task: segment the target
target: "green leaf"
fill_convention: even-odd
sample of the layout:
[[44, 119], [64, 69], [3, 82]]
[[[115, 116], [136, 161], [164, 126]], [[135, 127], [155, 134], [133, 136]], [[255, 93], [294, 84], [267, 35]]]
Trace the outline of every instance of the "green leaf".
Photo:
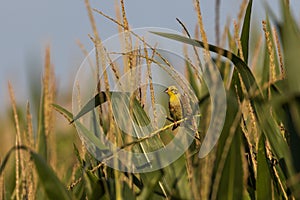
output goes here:
[[137, 198], [138, 199], [149, 199], [154, 193], [155, 188], [158, 187], [159, 184], [158, 184], [162, 177], [163, 176], [162, 171], [159, 170], [157, 171], [141, 174], [143, 181], [144, 186], [141, 193]]
[[42, 155], [47, 161], [47, 144], [46, 127], [46, 120], [44, 104], [45, 104], [45, 95], [43, 90], [42, 94], [39, 111], [38, 122], [38, 138], [37, 143], [38, 141], [37, 147], [38, 145], [38, 151], [40, 155]]
[[242, 49], [245, 63], [248, 63], [249, 41], [250, 30], [251, 14], [252, 4], [252, 0], [250, 0], [248, 4], [244, 19], [243, 28], [242, 26], [241, 41]]
[[127, 199], [134, 200], [136, 199], [136, 196], [134, 192], [133, 188], [130, 187], [127, 182], [122, 181], [122, 190], [123, 188], [122, 193], [123, 199]]
[[285, 159], [290, 170], [292, 170], [290, 160], [291, 162], [290, 152], [287, 144], [280, 131], [279, 126], [275, 120], [272, 116], [271, 109], [269, 105], [263, 104], [259, 101], [255, 101], [254, 103], [259, 123], [260, 126], [263, 132], [270, 143], [271, 146], [274, 154], [275, 154], [277, 158], [285, 158]]
[[[172, 192], [172, 197], [177, 197], [181, 199], [194, 199], [198, 197], [193, 196], [193, 192], [192, 191], [193, 189], [197, 191], [197, 185], [194, 184], [198, 181], [192, 182], [189, 178], [187, 172], [189, 170], [191, 170], [190, 173], [195, 173], [190, 175], [194, 177], [194, 178], [197, 177], [196, 172], [198, 170], [192, 169], [188, 169], [187, 164], [187, 159], [191, 159], [192, 160], [191, 158], [187, 158], [186, 155], [182, 155], [181, 157], [170, 165], [166, 167], [163, 169], [164, 175], [162, 182], [165, 187]], [[195, 157], [198, 156], [195, 153]]]
[[82, 167], [84, 165], [84, 161], [80, 156], [80, 155], [79, 151], [77, 147], [73, 142], [74, 152], [77, 159], [81, 165]]
[[73, 122], [81, 117], [92, 110], [96, 107], [107, 101], [107, 98], [105, 92], [101, 92], [97, 94], [96, 93], [95, 97], [94, 97], [87, 102], [79, 112], [71, 121], [70, 123], [74, 123]]
[[[136, 98], [133, 99], [132, 112], [132, 117], [129, 111], [129, 107], [131, 98], [129, 93], [123, 92], [109, 92], [110, 96], [112, 100], [112, 107], [114, 113], [118, 113], [122, 112], [122, 115], [114, 115], [115, 119], [118, 123], [119, 127], [123, 122], [123, 127], [128, 127], [128, 119], [132, 118], [135, 124], [135, 128], [131, 129], [135, 133], [131, 133], [138, 138], [145, 136], [145, 132], [150, 133], [154, 131], [154, 130], [150, 123], [150, 119]], [[73, 122], [92, 110], [96, 107], [105, 102], [107, 98], [104, 92], [100, 92], [100, 93], [96, 95], [87, 102], [79, 112], [73, 119], [71, 123]], [[149, 152], [154, 151], [160, 148], [164, 145], [162, 141], [157, 137], [153, 137], [139, 143], [140, 148], [139, 152]], [[76, 125], [83, 131], [85, 136], [87, 136], [89, 140], [93, 143], [97, 141], [95, 135], [77, 121], [76, 121]], [[104, 146], [100, 145], [99, 140], [97, 145], [100, 149], [104, 149]], [[64, 114], [66, 111], [58, 107]], [[128, 105], [128, 107], [125, 106]]]
[[[79, 183], [77, 183], [72, 189], [72, 193], [74, 197], [75, 195], [75, 199], [84, 199], [86, 197], [85, 190], [85, 185], [84, 181], [79, 181]], [[81, 174], [81, 171], [80, 172]]]
[[185, 63], [187, 70], [189, 83], [190, 83], [192, 88], [196, 95], [198, 99], [201, 99], [199, 88], [198, 86], [199, 86], [196, 80], [197, 80], [194, 75], [195, 74], [193, 70], [190, 62], [189, 62], [186, 58]]
[[[110, 149], [106, 146], [106, 145], [102, 143], [102, 141], [98, 138], [96, 136], [93, 132], [90, 131], [83, 125], [78, 121], [76, 122], [77, 128], [79, 128], [82, 132], [84, 136], [84, 138], [83, 139], [87, 141], [91, 142], [96, 145], [99, 149], [104, 150]], [[67, 119], [71, 121], [73, 115], [68, 111], [62, 107], [56, 104], [53, 104], [54, 108], [60, 113], [64, 115]]]
[[244, 187], [242, 183], [243, 181], [243, 167], [241, 149], [241, 130], [239, 125], [237, 125], [236, 129], [232, 130], [233, 124], [240, 120], [237, 98], [235, 94], [230, 91], [227, 95], [227, 109], [225, 121], [223, 129], [220, 137], [218, 141], [216, 162], [215, 169], [215, 174], [219, 174], [220, 178], [220, 182], [216, 182], [217, 178], [213, 183], [213, 185], [218, 184], [218, 190], [213, 190], [212, 192], [213, 196], [217, 196], [218, 199], [240, 199], [243, 194]]
[[36, 167], [36, 169], [39, 179], [39, 181], [43, 188], [46, 194], [49, 199], [71, 199], [70, 193], [68, 192], [63, 184], [58, 178], [51, 168], [46, 162], [42, 156], [30, 150], [30, 154], [33, 161]]
[[89, 171], [85, 171], [84, 174], [84, 180], [86, 191], [87, 199], [91, 199], [93, 200], [100, 199], [105, 193], [104, 187], [102, 183], [94, 174]]
[[52, 105], [56, 111], [57, 111], [61, 114], [69, 121], [71, 121], [73, 118], [73, 114], [64, 108], [57, 104], [52, 104]]
[[256, 198], [261, 200], [268, 199], [272, 193], [272, 183], [270, 171], [270, 167], [268, 163], [265, 146], [265, 136], [263, 135], [261, 135], [258, 146], [257, 165], [257, 181], [256, 186], [257, 190], [256, 193]]
[[[222, 48], [209, 44], [209, 51], [219, 54], [221, 53], [221, 55], [229, 59], [234, 65], [236, 69], [240, 74], [242, 78], [245, 85], [247, 91], [255, 91], [259, 90], [258, 86], [252, 72], [251, 71], [245, 62], [238, 57], [238, 56], [231, 52]], [[193, 39], [188, 38], [180, 35], [169, 33], [155, 32], [151, 32], [154, 34], [174, 40], [195, 46], [203, 48], [204, 47], [204, 43], [200, 41]]]
[[229, 152], [225, 162], [224, 168], [222, 172], [219, 189], [218, 192], [218, 199], [238, 199], [243, 196], [244, 185], [242, 184], [243, 182], [243, 167], [241, 149], [241, 130], [239, 126], [235, 133], [234, 137], [231, 144]]
[[[153, 132], [154, 130], [150, 123], [150, 119], [136, 98], [133, 99], [133, 105], [129, 105], [132, 97], [128, 93], [124, 92], [109, 92], [110, 96], [112, 100], [112, 108], [114, 113], [118, 113], [122, 112], [122, 115], [114, 115], [115, 122], [116, 120], [119, 126], [123, 124], [124, 127], [128, 127], [128, 123], [133, 124], [129, 119], [133, 119], [135, 127], [131, 130], [133, 135], [139, 138]], [[53, 105], [57, 111], [64, 115], [69, 121], [71, 118], [71, 123], [75, 121], [77, 129], [79, 129], [80, 135], [85, 144], [90, 144], [88, 150], [94, 155], [98, 155], [99, 150], [109, 150], [109, 147], [114, 148], [114, 146], [109, 146], [104, 144], [99, 138], [99, 133], [96, 131], [100, 131], [101, 127], [96, 123], [96, 116], [94, 113], [92, 120], [92, 124], [93, 130], [91, 131], [82, 124], [77, 120], [85, 114], [94, 110], [94, 108], [105, 102], [107, 98], [106, 97], [104, 92], [100, 92], [88, 101], [74, 118], [72, 120], [72, 115], [70, 112], [58, 105]], [[155, 136], [140, 142], [138, 142], [134, 145], [132, 151], [139, 153], [150, 152], [154, 151], [163, 147], [164, 145], [160, 138]], [[144, 155], [144, 159], [139, 159], [136, 167], [142, 167], [149, 164], [149, 159], [145, 153]], [[111, 151], [109, 151], [104, 157], [111, 155]], [[129, 112], [129, 106], [132, 106], [132, 112]], [[90, 145], [94, 145], [98, 148], [96, 148]]]
[[289, 88], [290, 92], [300, 92], [300, 81], [299, 77], [300, 71], [299, 65], [300, 61], [299, 51], [300, 47], [300, 34], [299, 29], [297, 26], [297, 24], [294, 19], [286, 2], [286, 1], [281, 0], [282, 4], [281, 6], [284, 20], [283, 23], [277, 23], [280, 29], [280, 33], [282, 40], [283, 49], [284, 55], [284, 66], [286, 67], [287, 75], [287, 79], [289, 84]]

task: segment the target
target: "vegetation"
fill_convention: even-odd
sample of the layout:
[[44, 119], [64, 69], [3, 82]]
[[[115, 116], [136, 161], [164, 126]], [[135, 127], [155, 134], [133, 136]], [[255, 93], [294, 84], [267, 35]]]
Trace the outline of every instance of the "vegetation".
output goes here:
[[[101, 117], [101, 110], [114, 109], [110, 98], [113, 93], [110, 89], [107, 78], [100, 80], [99, 92], [89, 101], [95, 104], [84, 103], [79, 113], [75, 116], [69, 111], [61, 106], [62, 102], [56, 102], [55, 78], [50, 55], [50, 48], [46, 47], [44, 70], [40, 99], [32, 103], [38, 112], [37, 116], [31, 113], [31, 104], [27, 103], [25, 112], [17, 106], [12, 87], [9, 83], [9, 89], [12, 111], [4, 122], [8, 128], [1, 130], [1, 142], [0, 173], [0, 199], [175, 199], [300, 199], [300, 160], [298, 154], [300, 150], [300, 102], [299, 63], [300, 35], [299, 28], [290, 12], [288, 1], [281, 0], [281, 10], [282, 18], [280, 22], [273, 14], [262, 23], [264, 36], [250, 42], [250, 27], [252, 0], [243, 2], [238, 18], [234, 24], [233, 33], [226, 27], [220, 44], [214, 45], [208, 43], [204, 29], [199, 1], [195, 1], [195, 8], [198, 18], [199, 35], [191, 36], [180, 20], [186, 36], [159, 32], [152, 33], [168, 39], [181, 42], [184, 48], [188, 45], [203, 49], [206, 56], [211, 55], [215, 62], [222, 76], [227, 98], [227, 108], [224, 126], [217, 144], [205, 158], [198, 158], [198, 152], [210, 123], [211, 103], [207, 88], [201, 77], [196, 76], [197, 70], [201, 70], [200, 66], [193, 66], [187, 61], [185, 67], [186, 77], [197, 97], [197, 102], [201, 112], [201, 118], [194, 142], [176, 161], [165, 167], [151, 172], [139, 173], [123, 172], [110, 167], [94, 158], [80, 140], [73, 125], [76, 124], [89, 140], [93, 142], [100, 151], [105, 151], [105, 145], [99, 141], [97, 131], [91, 133], [80, 121], [81, 117], [97, 107], [101, 121], [92, 120], [92, 125], [101, 127], [106, 137], [113, 141], [116, 146], [138, 152], [150, 152], [162, 147], [173, 139], [171, 128], [174, 124], [169, 124], [160, 130], [153, 129], [152, 135], [137, 139], [123, 135], [111, 116]], [[94, 13], [100, 14], [118, 25], [120, 31], [131, 32], [122, 0], [115, 20], [100, 11], [91, 8], [88, 0], [85, 0], [86, 6], [94, 32], [90, 39], [95, 43], [96, 59], [101, 61], [104, 50], [94, 19]], [[143, 60], [147, 63], [168, 63], [162, 55], [155, 55], [155, 48], [144, 48], [140, 51], [133, 51], [135, 44], [130, 43], [130, 33], [126, 38], [126, 44], [130, 51], [122, 56], [127, 70], [137, 67]], [[139, 125], [149, 124], [150, 118], [144, 108], [142, 92], [137, 91], [131, 102], [130, 111]], [[6, 151], [7, 134], [12, 135], [9, 125], [15, 128], [15, 145]], [[151, 104], [155, 104], [155, 95], [150, 76], [155, 76], [149, 69], [148, 73]], [[196, 51], [194, 55], [184, 54], [185, 60], [198, 59]], [[119, 70], [113, 70], [115, 76], [120, 77]], [[100, 70], [102, 66], [97, 61], [96, 70]], [[250, 52], [250, 44], [255, 46], [254, 52]], [[221, 47], [224, 42], [228, 42], [228, 48]], [[118, 68], [112, 61], [109, 66]], [[180, 77], [174, 81], [182, 82]], [[216, 28], [217, 36], [221, 35]]]

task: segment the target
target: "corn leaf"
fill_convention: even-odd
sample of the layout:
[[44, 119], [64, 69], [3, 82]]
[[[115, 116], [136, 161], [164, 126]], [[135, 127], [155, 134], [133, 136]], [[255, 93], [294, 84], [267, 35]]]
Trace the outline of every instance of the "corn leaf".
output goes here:
[[268, 199], [272, 193], [272, 183], [268, 160], [267, 158], [265, 146], [265, 136], [263, 135], [261, 135], [259, 142], [257, 160], [257, 180], [256, 187], [257, 189], [256, 194], [256, 198], [260, 200]]
[[244, 21], [242, 29], [241, 38], [241, 42], [243, 54], [244, 59], [245, 63], [248, 63], [249, 42], [251, 18], [252, 2], [254, 1], [250, 0], [248, 4], [244, 19]]

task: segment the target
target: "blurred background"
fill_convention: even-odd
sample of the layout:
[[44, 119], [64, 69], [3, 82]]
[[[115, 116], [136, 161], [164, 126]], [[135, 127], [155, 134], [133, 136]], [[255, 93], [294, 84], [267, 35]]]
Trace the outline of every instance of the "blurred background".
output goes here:
[[[57, 79], [58, 96], [67, 91], [71, 92], [74, 78], [77, 70], [84, 57], [77, 43], [79, 40], [89, 52], [94, 47], [88, 36], [92, 32], [85, 7], [84, 2], [79, 0], [75, 1], [68, 0], [62, 1], [33, 0], [21, 1], [11, 1], [2, 1], [0, 9], [0, 102], [0, 117], [8, 107], [9, 101], [7, 86], [9, 80], [15, 88], [17, 102], [20, 103], [30, 99], [32, 91], [30, 91], [33, 85], [39, 85], [43, 64], [44, 48], [49, 43], [51, 47], [51, 60], [54, 66]], [[168, 28], [181, 31], [181, 26], [177, 23], [176, 18], [181, 19], [185, 24], [192, 34], [194, 30], [197, 18], [193, 5], [193, 1], [167, 0], [164, 1], [155, 0], [151, 1], [126, 1], [125, 4], [129, 22], [132, 28], [151, 26]], [[201, 6], [205, 28], [208, 34], [210, 43], [215, 43], [215, 1], [201, 1]], [[232, 19], [237, 19], [237, 14], [242, 0], [221, 0], [220, 15], [220, 29], [221, 33], [227, 21], [232, 23]], [[255, 18], [252, 23], [260, 24], [265, 17], [265, 6], [263, 2], [268, 3], [276, 15], [279, 10], [279, 5], [278, 1], [271, 0], [267, 1], [254, 1], [253, 10]], [[101, 39], [103, 40], [117, 33], [117, 26], [100, 15], [95, 14]], [[116, 1], [95, 0], [90, 2], [93, 7], [98, 9], [115, 18], [115, 9]], [[300, 19], [300, 1], [291, 0], [290, 3], [297, 20]]]

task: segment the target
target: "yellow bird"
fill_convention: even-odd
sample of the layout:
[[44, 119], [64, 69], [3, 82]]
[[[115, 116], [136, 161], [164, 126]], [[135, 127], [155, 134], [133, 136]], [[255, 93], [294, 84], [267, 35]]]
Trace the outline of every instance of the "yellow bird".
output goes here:
[[168, 94], [169, 98], [169, 108], [170, 116], [175, 124], [174, 125], [172, 129], [173, 130], [177, 128], [180, 124], [178, 123], [176, 123], [176, 121], [181, 120], [183, 116], [183, 114], [181, 102], [181, 98], [180, 94], [175, 86], [170, 86], [163, 92], [166, 92]]

